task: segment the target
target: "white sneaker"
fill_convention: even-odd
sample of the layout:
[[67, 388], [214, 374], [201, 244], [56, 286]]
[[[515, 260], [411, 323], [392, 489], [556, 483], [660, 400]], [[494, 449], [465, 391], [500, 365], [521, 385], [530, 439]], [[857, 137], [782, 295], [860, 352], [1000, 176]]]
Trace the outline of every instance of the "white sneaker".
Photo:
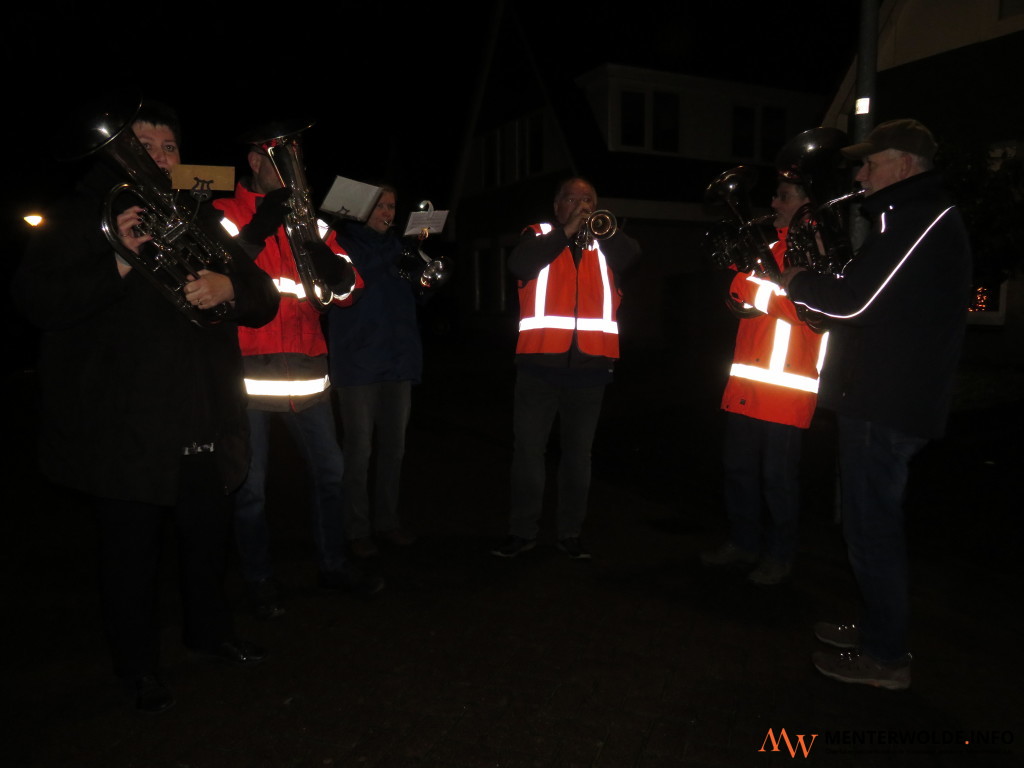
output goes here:
[[824, 643], [842, 649], [853, 649], [859, 647], [859, 628], [854, 624], [841, 624], [826, 622], [817, 622], [813, 628], [816, 639]]

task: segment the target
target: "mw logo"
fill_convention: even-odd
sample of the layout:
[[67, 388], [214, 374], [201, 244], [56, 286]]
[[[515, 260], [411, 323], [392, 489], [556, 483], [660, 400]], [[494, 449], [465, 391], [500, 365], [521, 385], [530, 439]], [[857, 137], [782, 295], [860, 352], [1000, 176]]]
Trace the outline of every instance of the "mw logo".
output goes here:
[[783, 744], [793, 759], [797, 756], [798, 751], [806, 758], [808, 757], [818, 734], [811, 734], [807, 743], [804, 734], [796, 734], [795, 741], [791, 740], [785, 728], [780, 729], [777, 737], [770, 727], [758, 752], [780, 752]]

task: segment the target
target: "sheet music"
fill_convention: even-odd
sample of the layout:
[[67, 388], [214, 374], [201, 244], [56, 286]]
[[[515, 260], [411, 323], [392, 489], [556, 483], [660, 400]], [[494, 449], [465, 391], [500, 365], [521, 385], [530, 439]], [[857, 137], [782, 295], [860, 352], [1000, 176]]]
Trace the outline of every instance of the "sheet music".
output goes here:
[[418, 235], [426, 228], [429, 235], [439, 234], [443, 229], [448, 214], [447, 210], [438, 211], [432, 210], [430, 211], [418, 211], [411, 214], [405, 231], [403, 236]]
[[337, 176], [320, 207], [322, 211], [332, 214], [340, 218], [365, 222], [373, 210], [381, 191], [379, 187], [343, 177]]
[[234, 191], [234, 168], [230, 166], [213, 166], [186, 164], [180, 164], [171, 170], [171, 185], [173, 189], [186, 190], [192, 190], [197, 192], [228, 191]]

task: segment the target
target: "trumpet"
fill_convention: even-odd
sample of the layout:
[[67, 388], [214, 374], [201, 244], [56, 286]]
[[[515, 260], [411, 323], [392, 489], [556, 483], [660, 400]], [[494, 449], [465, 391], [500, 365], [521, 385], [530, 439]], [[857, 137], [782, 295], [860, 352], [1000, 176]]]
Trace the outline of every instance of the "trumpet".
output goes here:
[[[435, 289], [447, 282], [451, 275], [451, 269], [448, 260], [443, 258], [431, 259], [418, 244], [413, 255], [412, 248], [407, 248], [402, 255], [403, 264], [399, 270], [399, 275], [425, 289]], [[418, 206], [418, 210], [433, 212], [434, 208], [430, 200], [422, 200]], [[416, 238], [421, 245], [429, 236], [430, 228], [423, 228]], [[423, 260], [421, 265], [418, 260]], [[388, 221], [388, 227], [392, 222]]]
[[602, 209], [587, 213], [581, 224], [576, 236], [576, 242], [584, 247], [590, 247], [594, 240], [602, 240], [610, 238], [617, 232], [618, 226], [616, 217], [608, 210]]

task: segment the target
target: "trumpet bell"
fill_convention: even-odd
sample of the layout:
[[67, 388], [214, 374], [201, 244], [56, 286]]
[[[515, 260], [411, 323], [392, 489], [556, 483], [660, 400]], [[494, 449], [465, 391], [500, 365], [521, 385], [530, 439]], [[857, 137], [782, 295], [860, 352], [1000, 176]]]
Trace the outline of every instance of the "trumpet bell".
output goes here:
[[590, 236], [595, 239], [601, 240], [606, 239], [614, 235], [617, 231], [618, 227], [616, 218], [609, 210], [598, 210], [589, 215], [586, 221], [586, 227]]

